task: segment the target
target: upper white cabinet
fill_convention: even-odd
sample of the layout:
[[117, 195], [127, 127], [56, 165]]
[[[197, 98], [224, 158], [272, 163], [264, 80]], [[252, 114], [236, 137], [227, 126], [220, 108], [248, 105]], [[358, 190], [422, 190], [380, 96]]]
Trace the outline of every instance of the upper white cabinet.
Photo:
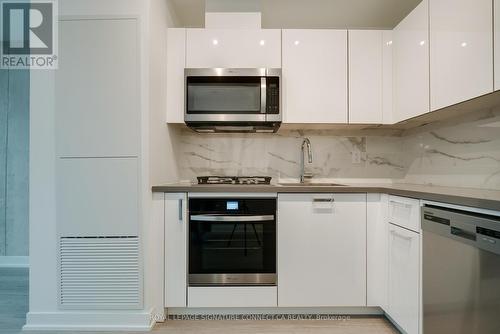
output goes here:
[[283, 91], [282, 95], [285, 123], [347, 123], [347, 30], [291, 30], [285, 29], [282, 34], [283, 72]]
[[429, 10], [430, 16], [430, 52], [431, 110], [435, 110], [467, 100], [493, 91], [493, 45], [492, 0], [431, 0]]
[[184, 123], [184, 72], [186, 57], [186, 29], [182, 28], [169, 28], [167, 34], [167, 88], [167, 113], [166, 117], [167, 123]]
[[228, 68], [281, 68], [281, 30], [275, 29], [187, 29], [186, 54], [186, 67], [191, 68], [211, 68], [215, 67]]
[[279, 219], [278, 224], [278, 306], [285, 307], [354, 306], [366, 306], [366, 194], [280, 194], [278, 200]]
[[166, 193], [165, 196], [165, 255], [165, 307], [186, 307], [187, 303], [187, 197], [186, 193]]
[[392, 30], [386, 30], [382, 32], [382, 39], [383, 37], [382, 46], [383, 59], [382, 72], [382, 86], [383, 84], [382, 92], [382, 114], [383, 112], [382, 123], [385, 124], [394, 124], [393, 105], [393, 35], [394, 35]]
[[383, 122], [383, 73], [383, 32], [379, 30], [349, 30], [349, 104], [349, 123], [377, 123], [379, 124]]
[[101, 19], [59, 21], [59, 46], [60, 50], [59, 69], [55, 71], [56, 137], [57, 156], [64, 157], [138, 156], [139, 152], [140, 132], [140, 86], [138, 32], [138, 24], [136, 19], [105, 20]]
[[392, 43], [393, 51], [393, 66], [394, 75], [393, 79], [394, 119], [394, 123], [407, 119], [429, 112], [429, 54], [428, 31], [428, 0], [423, 0], [404, 20], [400, 22], [393, 32], [393, 39]]

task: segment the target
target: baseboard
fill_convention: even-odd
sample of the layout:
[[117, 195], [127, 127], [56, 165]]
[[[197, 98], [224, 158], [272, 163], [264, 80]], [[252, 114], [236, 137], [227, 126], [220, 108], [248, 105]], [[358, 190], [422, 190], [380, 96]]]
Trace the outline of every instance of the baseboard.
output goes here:
[[0, 268], [28, 268], [29, 266], [29, 257], [27, 256], [0, 256]]
[[91, 311], [51, 312], [29, 312], [26, 317], [26, 324], [23, 328], [23, 331], [41, 330], [64, 331], [149, 331], [154, 327], [155, 323], [151, 312], [141, 310], [137, 311], [118, 311], [114, 312], [106, 311], [99, 312]]
[[299, 307], [282, 307], [250, 308], [211, 308], [167, 308], [167, 316], [178, 315], [236, 315], [259, 314], [267, 314], [274, 315], [289, 314], [306, 315], [310, 314], [317, 315], [340, 315], [363, 316], [384, 316], [384, 311], [379, 307]]

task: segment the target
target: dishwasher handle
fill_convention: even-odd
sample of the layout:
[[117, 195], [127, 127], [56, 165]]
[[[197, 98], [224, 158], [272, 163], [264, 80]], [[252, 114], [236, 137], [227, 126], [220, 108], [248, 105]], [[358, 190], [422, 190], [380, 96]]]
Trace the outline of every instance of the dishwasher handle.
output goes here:
[[451, 234], [455, 236], [467, 239], [472, 241], [476, 241], [476, 233], [472, 232], [466, 230], [455, 226], [451, 226], [450, 231]]

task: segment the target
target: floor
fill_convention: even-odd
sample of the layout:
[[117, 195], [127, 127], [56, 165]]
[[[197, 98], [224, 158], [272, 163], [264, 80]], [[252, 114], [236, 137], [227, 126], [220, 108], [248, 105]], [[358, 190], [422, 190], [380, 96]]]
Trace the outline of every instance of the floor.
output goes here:
[[[157, 325], [151, 333], [156, 334], [188, 334], [192, 333], [215, 334], [231, 334], [235, 333], [250, 334], [266, 333], [273, 334], [297, 334], [301, 333], [310, 334], [390, 334], [399, 333], [386, 319], [377, 317], [369, 317], [365, 318], [353, 318], [346, 320], [262, 320], [258, 321], [250, 320], [223, 321], [191, 320], [171, 320], [163, 324]], [[19, 334], [25, 321], [25, 317], [28, 307], [28, 269], [13, 269], [0, 268], [0, 334]], [[49, 332], [29, 332], [29, 334], [48, 334]], [[77, 332], [60, 332], [66, 334], [77, 334]], [[118, 332], [98, 332], [100, 333], [113, 334]], [[84, 332], [81, 334], [89, 334], [92, 332]], [[50, 334], [56, 333], [51, 330]]]

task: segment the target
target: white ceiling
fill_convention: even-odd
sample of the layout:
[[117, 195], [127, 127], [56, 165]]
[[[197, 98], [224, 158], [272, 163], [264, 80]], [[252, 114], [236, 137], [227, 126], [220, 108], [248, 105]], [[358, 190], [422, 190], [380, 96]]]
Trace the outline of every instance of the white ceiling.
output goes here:
[[[410, 11], [416, 7], [422, 0], [262, 0], [262, 28], [375, 28], [386, 29], [395, 27]], [[181, 27], [204, 27], [205, 0], [165, 0], [170, 2]]]

